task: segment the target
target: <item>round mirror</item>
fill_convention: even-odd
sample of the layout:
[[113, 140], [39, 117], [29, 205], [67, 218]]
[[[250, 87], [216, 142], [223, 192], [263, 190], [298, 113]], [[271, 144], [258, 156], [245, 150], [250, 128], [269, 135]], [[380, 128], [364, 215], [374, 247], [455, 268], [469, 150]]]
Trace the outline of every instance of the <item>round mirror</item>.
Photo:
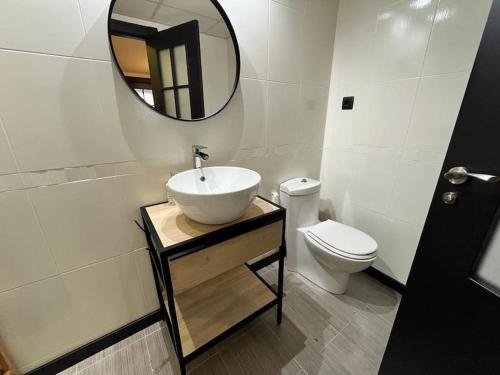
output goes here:
[[131, 89], [146, 105], [171, 118], [187, 121], [196, 121], [210, 117], [221, 111], [227, 104], [233, 95], [238, 85], [240, 66], [240, 59], [238, 46], [234, 31], [226, 14], [220, 4], [215, 0], [114, 0], [111, 4], [108, 22], [109, 38], [115, 60], [123, 77]]

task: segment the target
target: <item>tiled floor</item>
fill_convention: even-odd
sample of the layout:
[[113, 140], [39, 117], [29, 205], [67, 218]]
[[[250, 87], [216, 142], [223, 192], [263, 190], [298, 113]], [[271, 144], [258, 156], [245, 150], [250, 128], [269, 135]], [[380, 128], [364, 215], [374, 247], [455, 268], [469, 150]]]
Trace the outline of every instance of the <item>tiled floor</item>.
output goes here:
[[[337, 374], [376, 374], [387, 342], [401, 296], [363, 273], [352, 276], [347, 293], [341, 296], [333, 296], [294, 273], [285, 273], [285, 283], [284, 318], [281, 326], [276, 326], [274, 308], [189, 364], [188, 371], [190, 375], [212, 374], [217, 375], [257, 375], [280, 374], [298, 375]], [[135, 375], [150, 374], [173, 375], [179, 374], [178, 364], [166, 328], [162, 325], [156, 324], [65, 371], [64, 375]], [[276, 283], [276, 270], [270, 267], [262, 275], [271, 283]]]

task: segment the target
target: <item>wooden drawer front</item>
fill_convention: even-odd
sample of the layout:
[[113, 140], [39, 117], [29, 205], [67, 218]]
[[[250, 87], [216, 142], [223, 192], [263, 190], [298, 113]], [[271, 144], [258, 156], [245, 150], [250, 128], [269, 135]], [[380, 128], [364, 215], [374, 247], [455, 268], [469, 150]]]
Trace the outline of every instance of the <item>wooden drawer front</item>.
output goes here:
[[198, 285], [223, 273], [241, 265], [250, 260], [256, 257], [281, 246], [282, 238], [282, 228], [283, 222], [279, 221], [212, 246], [205, 249], [170, 262], [170, 269], [172, 282], [174, 291], [174, 295], [181, 293]]

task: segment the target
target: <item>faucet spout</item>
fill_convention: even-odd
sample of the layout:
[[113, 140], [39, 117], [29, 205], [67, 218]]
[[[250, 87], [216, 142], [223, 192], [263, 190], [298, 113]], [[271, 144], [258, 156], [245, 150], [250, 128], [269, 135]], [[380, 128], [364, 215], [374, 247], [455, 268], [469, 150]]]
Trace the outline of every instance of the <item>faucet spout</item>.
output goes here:
[[199, 145], [193, 145], [192, 147], [193, 165], [194, 169], [197, 169], [202, 167], [202, 160], [207, 160], [209, 159], [209, 155], [201, 151], [202, 149], [206, 149], [208, 147]]

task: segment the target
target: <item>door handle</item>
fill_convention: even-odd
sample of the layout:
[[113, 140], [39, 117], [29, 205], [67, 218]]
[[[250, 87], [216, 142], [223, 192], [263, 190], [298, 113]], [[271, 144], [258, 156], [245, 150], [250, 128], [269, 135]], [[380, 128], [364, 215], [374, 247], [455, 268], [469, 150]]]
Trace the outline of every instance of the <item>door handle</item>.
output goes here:
[[500, 177], [498, 176], [489, 175], [485, 174], [469, 173], [465, 167], [454, 167], [444, 174], [444, 178], [448, 180], [451, 183], [457, 185], [465, 183], [469, 177], [478, 179], [485, 182], [494, 183], [500, 181]]

